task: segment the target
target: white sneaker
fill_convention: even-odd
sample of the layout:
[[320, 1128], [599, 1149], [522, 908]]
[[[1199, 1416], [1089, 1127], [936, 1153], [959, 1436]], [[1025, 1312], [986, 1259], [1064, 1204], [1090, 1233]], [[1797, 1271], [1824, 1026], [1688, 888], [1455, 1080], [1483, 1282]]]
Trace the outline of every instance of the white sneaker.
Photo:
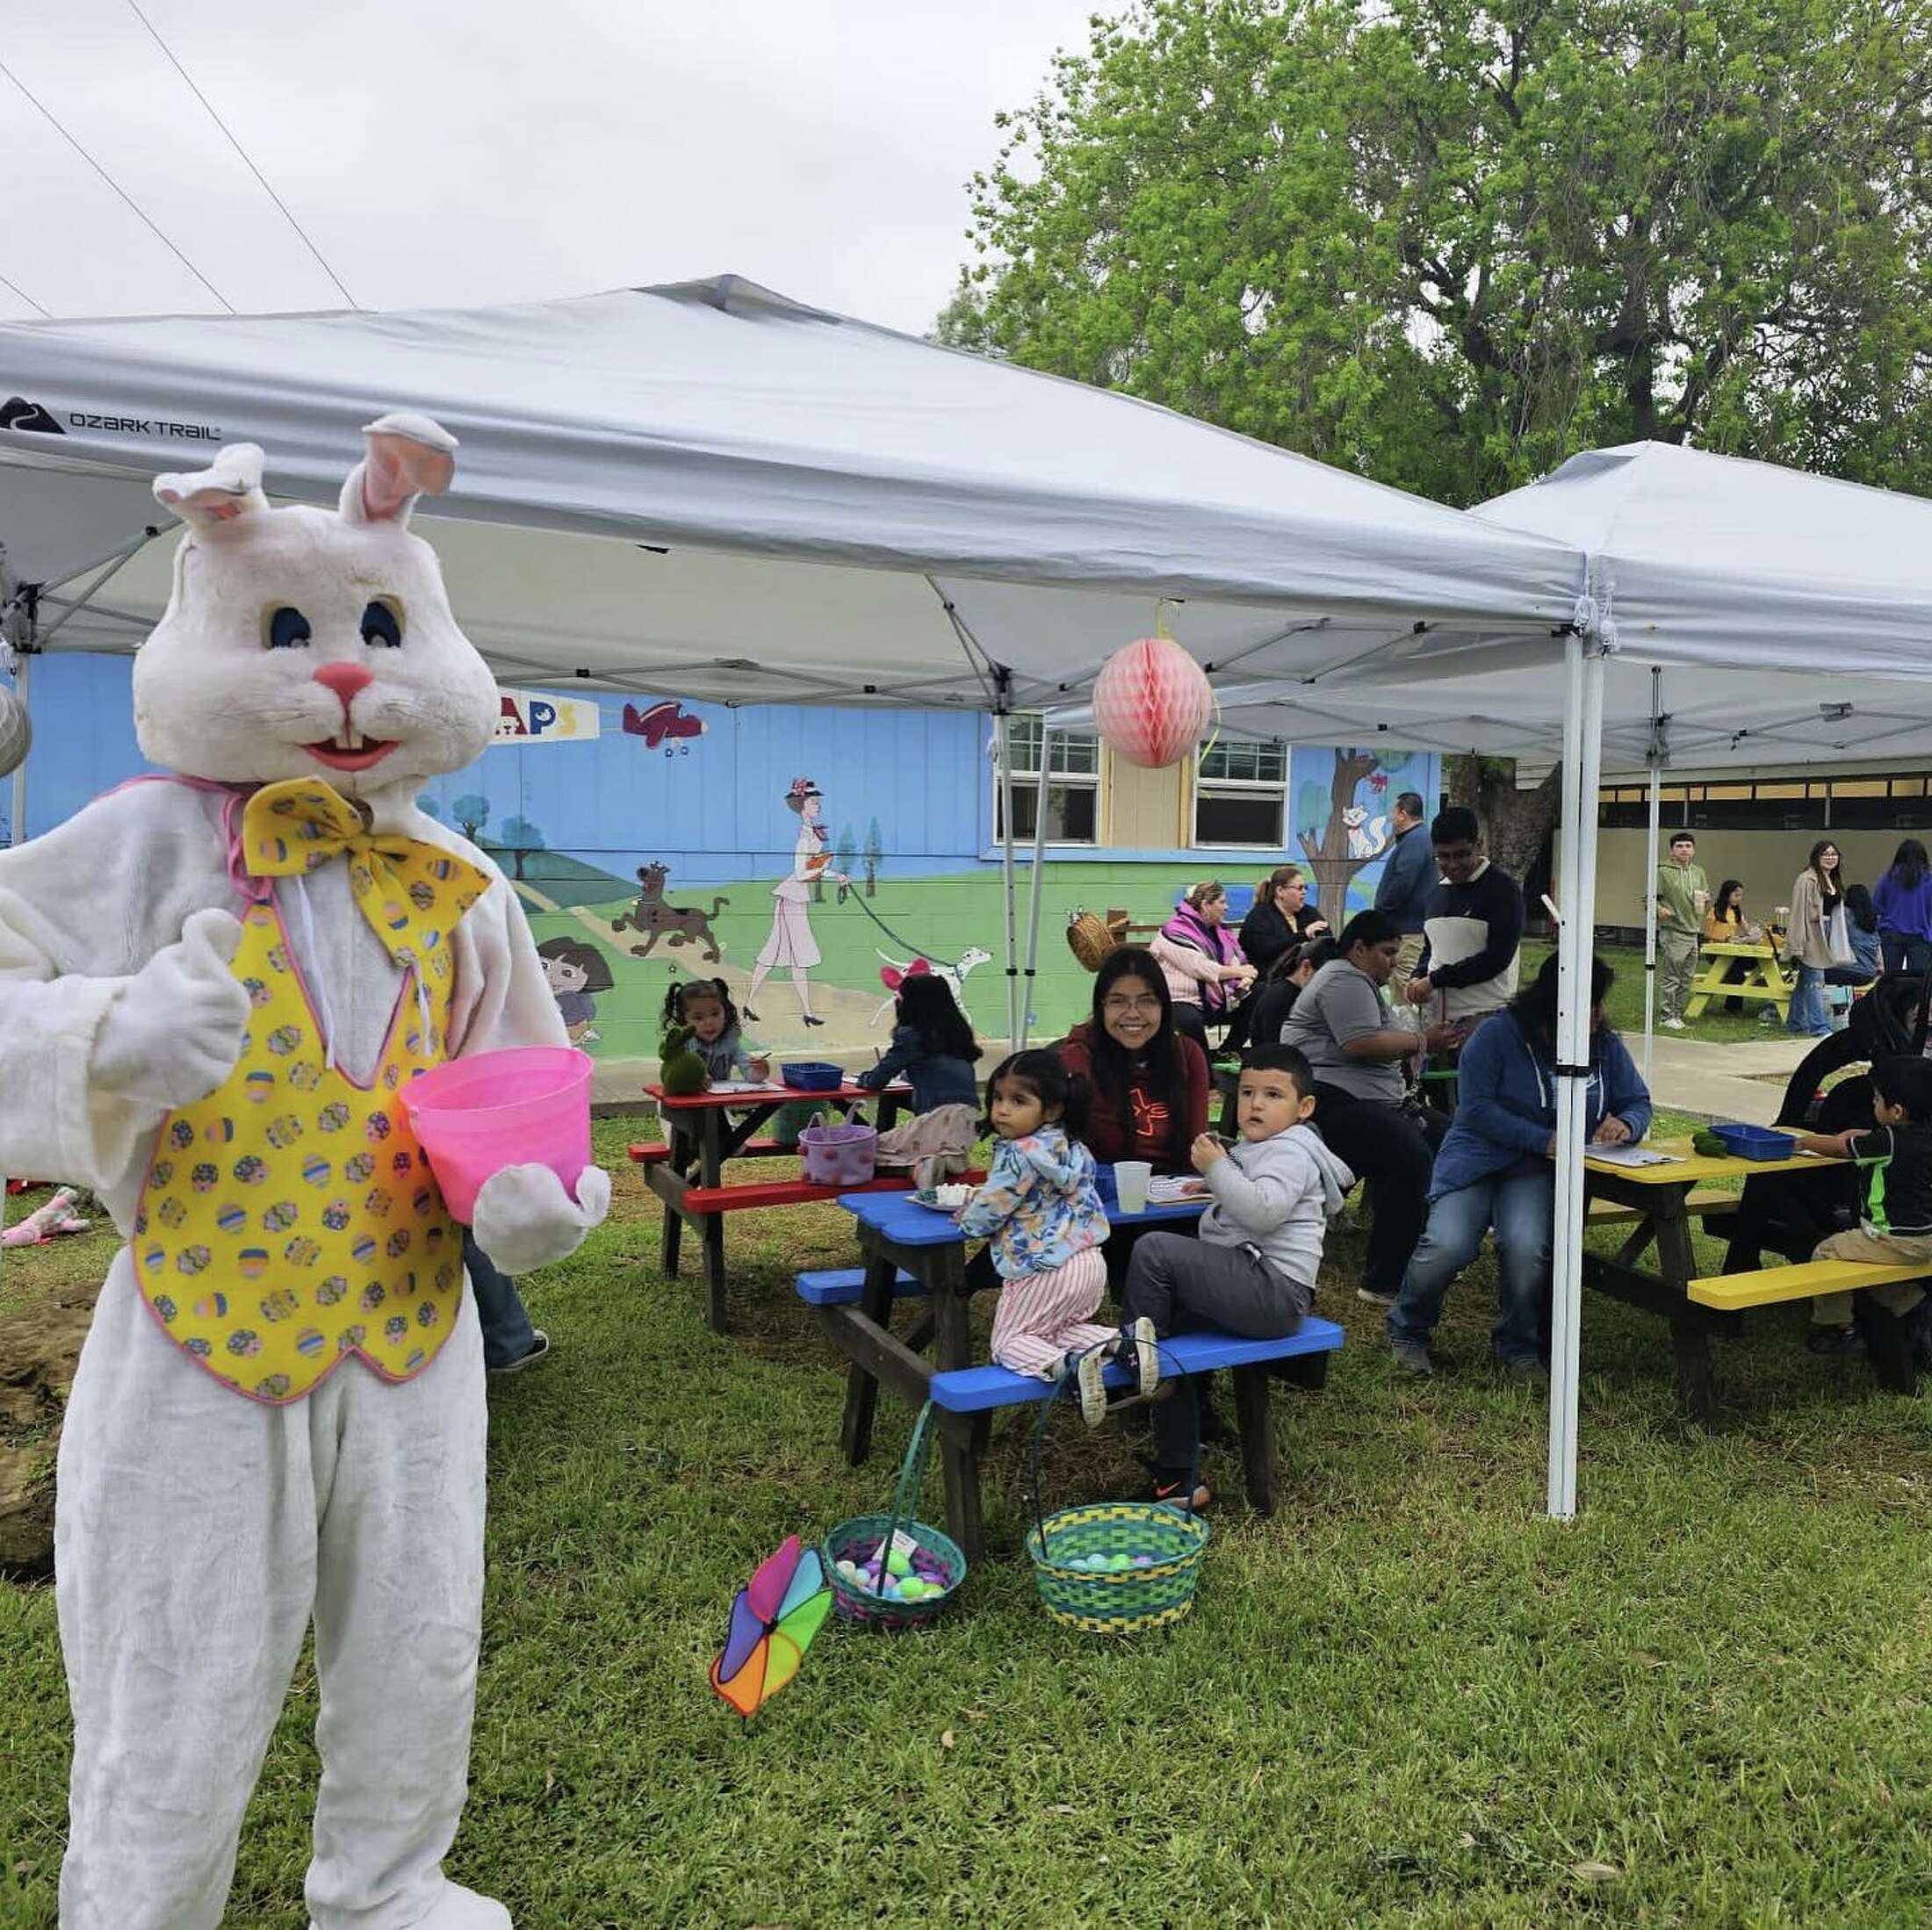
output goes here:
[[1078, 1362], [1077, 1379], [1082, 1417], [1088, 1428], [1099, 1428], [1107, 1418], [1108, 1404], [1102, 1375], [1106, 1357], [1097, 1350], [1083, 1354]]
[[1688, 1029], [1683, 1019], [1675, 1017], [1663, 1019], [1662, 1025], [1663, 1028], [1681, 1032]]
[[1357, 1299], [1367, 1303], [1382, 1307], [1392, 1307], [1396, 1304], [1396, 1294], [1362, 1285], [1357, 1288]]
[[1136, 1355], [1139, 1392], [1143, 1397], [1151, 1398], [1158, 1388], [1161, 1378], [1155, 1327], [1150, 1317], [1142, 1316], [1134, 1322], [1130, 1331]]

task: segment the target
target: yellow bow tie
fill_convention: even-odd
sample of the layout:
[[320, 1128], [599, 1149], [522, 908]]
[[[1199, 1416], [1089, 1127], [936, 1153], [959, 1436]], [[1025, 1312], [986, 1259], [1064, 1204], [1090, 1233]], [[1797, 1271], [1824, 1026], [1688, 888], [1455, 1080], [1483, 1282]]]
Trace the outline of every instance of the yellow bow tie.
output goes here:
[[374, 834], [359, 810], [321, 780], [300, 779], [265, 785], [249, 797], [242, 815], [242, 853], [248, 873], [260, 878], [300, 876], [342, 854], [349, 855], [351, 889], [359, 908], [397, 964], [441, 982], [451, 969], [445, 937], [463, 914], [488, 887], [490, 877], [474, 865], [436, 846], [396, 833]]

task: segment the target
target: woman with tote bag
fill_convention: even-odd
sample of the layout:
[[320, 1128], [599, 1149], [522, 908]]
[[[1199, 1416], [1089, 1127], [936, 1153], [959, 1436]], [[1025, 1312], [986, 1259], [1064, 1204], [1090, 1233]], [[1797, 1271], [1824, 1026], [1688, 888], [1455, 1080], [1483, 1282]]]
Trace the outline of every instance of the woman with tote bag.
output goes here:
[[[1825, 1037], [1832, 1031], [1823, 997], [1824, 974], [1835, 965], [1851, 961], [1852, 953], [1843, 931], [1843, 897], [1839, 880], [1840, 853], [1832, 840], [1822, 839], [1813, 846], [1806, 867], [1793, 883], [1786, 946], [1798, 971], [1784, 1029], [1796, 1034]], [[1833, 947], [1835, 924], [1838, 947]]]

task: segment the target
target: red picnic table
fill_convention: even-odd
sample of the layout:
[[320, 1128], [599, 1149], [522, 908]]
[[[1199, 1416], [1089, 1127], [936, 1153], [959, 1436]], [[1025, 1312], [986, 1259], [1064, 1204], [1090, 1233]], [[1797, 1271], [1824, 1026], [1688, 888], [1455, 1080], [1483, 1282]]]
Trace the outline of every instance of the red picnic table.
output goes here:
[[[890, 1127], [910, 1089], [900, 1084], [876, 1092], [847, 1083], [833, 1091], [807, 1091], [773, 1084], [739, 1087], [686, 1096], [668, 1095], [656, 1084], [645, 1088], [659, 1105], [671, 1144], [632, 1143], [630, 1159], [644, 1168], [646, 1183], [664, 1202], [663, 1265], [670, 1278], [678, 1277], [681, 1230], [688, 1221], [702, 1240], [708, 1294], [707, 1323], [715, 1333], [727, 1330], [724, 1234], [724, 1214], [738, 1211], [833, 1200], [854, 1192], [907, 1190], [912, 1184], [910, 1173], [882, 1175], [862, 1186], [813, 1185], [800, 1178], [725, 1185], [723, 1169], [729, 1159], [785, 1156], [797, 1149], [756, 1135], [781, 1107], [797, 1103], [843, 1110], [860, 1101], [877, 1099], [879, 1130]], [[694, 1128], [688, 1138], [671, 1134], [673, 1121]]]

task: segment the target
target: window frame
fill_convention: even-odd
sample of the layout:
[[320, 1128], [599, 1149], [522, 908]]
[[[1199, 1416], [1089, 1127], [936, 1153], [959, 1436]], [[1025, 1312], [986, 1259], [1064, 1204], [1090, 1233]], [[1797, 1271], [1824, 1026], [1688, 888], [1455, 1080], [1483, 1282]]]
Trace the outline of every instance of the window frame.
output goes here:
[[[1032, 793], [1036, 813], [1049, 802], [1053, 789], [1089, 793], [1092, 795], [1092, 835], [1086, 838], [1053, 836], [1049, 819], [1045, 848], [1084, 853], [1101, 848], [1101, 743], [1097, 731], [1055, 731], [1052, 767], [1042, 776], [1041, 752], [1045, 734], [1042, 713], [1035, 711], [1012, 712], [1008, 719], [1012, 759], [1012, 785], [1015, 803], [1014, 846], [1034, 843], [1034, 832], [1018, 828], [1021, 794]], [[991, 823], [993, 846], [1002, 847], [1006, 835], [1002, 823], [1003, 786], [996, 726], [989, 763], [991, 778]], [[1083, 765], [1091, 758], [1091, 768], [1072, 768], [1070, 761], [1077, 752]]]
[[[1197, 748], [1192, 766], [1192, 787], [1188, 818], [1191, 849], [1245, 853], [1286, 850], [1289, 829], [1288, 795], [1292, 769], [1292, 746], [1281, 739], [1219, 739]], [[1237, 841], [1207, 839], [1201, 836], [1200, 805], [1203, 798], [1273, 797], [1278, 810], [1273, 839]], [[1250, 745], [1258, 753], [1271, 752], [1280, 754], [1280, 772], [1279, 779], [1204, 775], [1202, 767], [1209, 757], [1239, 745]]]

